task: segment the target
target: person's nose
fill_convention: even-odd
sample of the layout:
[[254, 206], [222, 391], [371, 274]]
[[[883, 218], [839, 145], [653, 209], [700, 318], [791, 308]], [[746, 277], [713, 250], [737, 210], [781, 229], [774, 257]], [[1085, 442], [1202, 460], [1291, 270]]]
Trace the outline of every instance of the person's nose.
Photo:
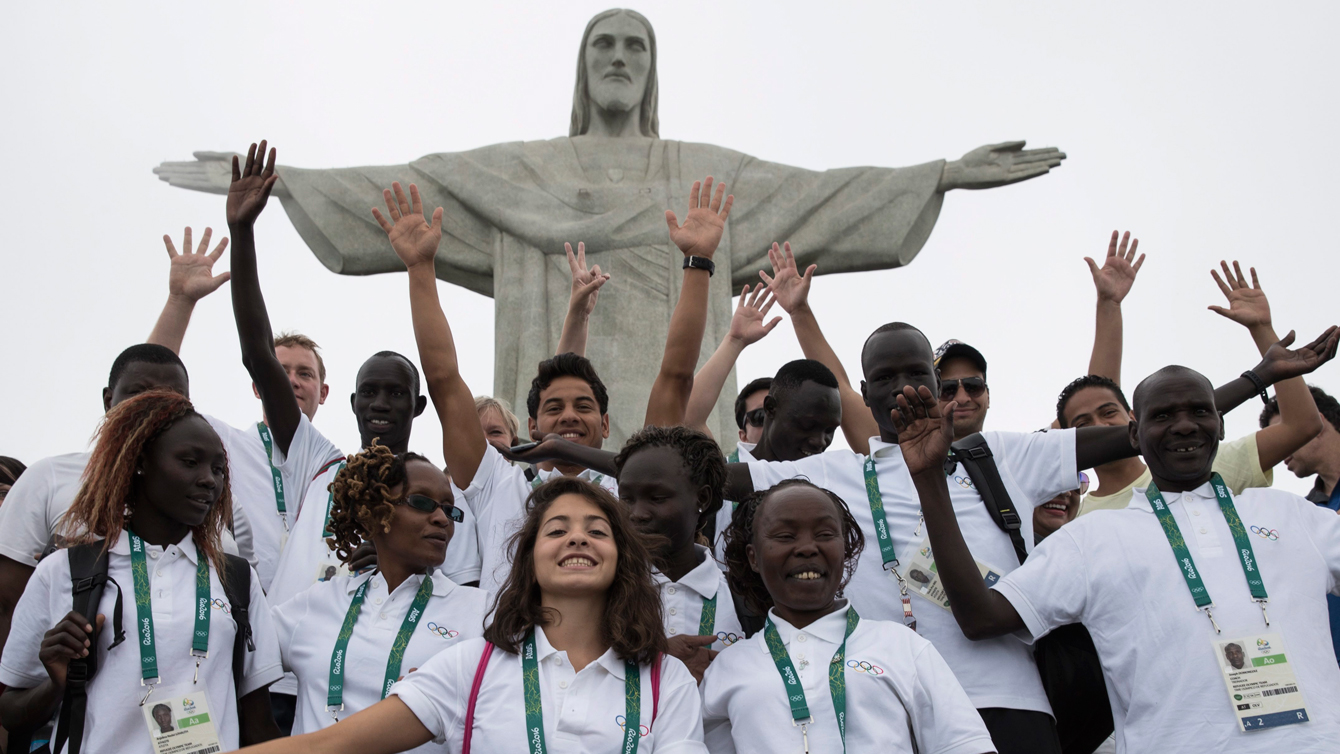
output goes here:
[[390, 405], [385, 391], [378, 390], [373, 395], [369, 405], [370, 410], [384, 413], [390, 411]]

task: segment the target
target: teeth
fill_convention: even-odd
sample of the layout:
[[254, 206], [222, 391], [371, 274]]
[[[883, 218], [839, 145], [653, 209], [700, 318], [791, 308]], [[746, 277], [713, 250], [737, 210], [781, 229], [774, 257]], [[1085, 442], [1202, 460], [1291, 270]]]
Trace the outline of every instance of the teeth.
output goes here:
[[1054, 503], [1047, 503], [1042, 506], [1046, 509], [1064, 511], [1066, 507], [1064, 504]]
[[560, 565], [564, 567], [577, 566], [593, 567], [596, 564], [591, 560], [584, 557], [571, 557], [564, 560]]
[[821, 575], [816, 571], [804, 571], [794, 575], [794, 578], [801, 580], [813, 580], [821, 578]]

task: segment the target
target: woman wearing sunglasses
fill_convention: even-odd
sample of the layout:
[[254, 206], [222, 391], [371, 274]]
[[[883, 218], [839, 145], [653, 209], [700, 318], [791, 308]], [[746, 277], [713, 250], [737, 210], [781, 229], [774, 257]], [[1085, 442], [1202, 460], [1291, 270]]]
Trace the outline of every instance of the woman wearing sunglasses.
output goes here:
[[1081, 500], [1088, 490], [1090, 483], [1088, 475], [1084, 472], [1079, 472], [1078, 477], [1079, 489], [1061, 493], [1047, 502], [1035, 507], [1033, 513], [1034, 540], [1036, 545], [1064, 525], [1074, 520], [1078, 512]]
[[447, 647], [465, 639], [482, 636], [487, 593], [451, 582], [439, 569], [462, 511], [454, 506], [450, 484], [443, 472], [422, 456], [410, 452], [397, 456], [384, 446], [376, 444], [352, 457], [335, 478], [328, 533], [340, 559], [346, 563], [358, 544], [369, 539], [377, 546], [378, 566], [374, 572], [338, 577], [317, 584], [274, 608], [284, 667], [296, 675], [299, 689], [293, 734], [317, 731], [380, 701], [392, 684]]

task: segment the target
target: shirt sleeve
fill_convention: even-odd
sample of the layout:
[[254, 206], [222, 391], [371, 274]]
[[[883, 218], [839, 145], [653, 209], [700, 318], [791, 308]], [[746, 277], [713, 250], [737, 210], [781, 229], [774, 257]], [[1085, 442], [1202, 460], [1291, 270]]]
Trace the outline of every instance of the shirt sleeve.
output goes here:
[[271, 462], [283, 475], [287, 497], [289, 489], [295, 490], [294, 499], [300, 500], [312, 480], [327, 463], [343, 455], [340, 450], [315, 428], [305, 414], [300, 414], [299, 425], [290, 444], [289, 450], [286, 455], [276, 442], [273, 446]]
[[1270, 487], [1273, 483], [1273, 469], [1265, 470], [1261, 468], [1257, 439], [1257, 433], [1252, 433], [1241, 438], [1220, 444], [1213, 465], [1213, 470], [1219, 473], [1227, 485], [1234, 494], [1241, 494], [1245, 488]]
[[1076, 432], [1072, 428], [1028, 433], [1010, 433], [990, 432], [985, 435], [994, 455], [1003, 461], [1002, 473], [1008, 473], [1017, 487], [1025, 493], [1026, 501], [1015, 501], [1017, 505], [1026, 502], [1031, 506], [1044, 503], [1061, 493], [1078, 488], [1078, 473], [1076, 455]]
[[751, 461], [748, 465], [753, 485], [755, 491], [763, 491], [785, 480], [797, 478], [805, 478], [816, 485], [827, 489], [831, 489], [828, 479], [828, 468], [826, 460], [830, 453], [821, 453], [794, 461], [779, 462]]
[[907, 709], [920, 754], [980, 754], [997, 749], [979, 714], [956, 678], [936, 649], [928, 642], [922, 642], [922, 647], [915, 657], [916, 673]]
[[291, 665], [292, 646], [298, 626], [305, 622], [310, 609], [311, 593], [314, 585], [282, 603], [274, 606], [270, 609], [283, 669], [288, 672], [293, 672]]
[[15, 607], [9, 633], [0, 658], [0, 682], [9, 688], [26, 689], [38, 686], [49, 677], [39, 658], [39, 649], [44, 636], [56, 623], [52, 616], [52, 583], [69, 583], [68, 564], [64, 568], [65, 578], [57, 580], [52, 572], [62, 570], [60, 560], [68, 561], [63, 552], [40, 562]]
[[700, 688], [702, 708], [704, 741], [706, 748], [713, 754], [735, 754], [736, 750], [733, 739], [733, 731], [729, 716], [728, 698], [725, 692], [729, 681], [727, 675], [730, 671], [719, 656], [707, 668]]
[[439, 569], [456, 584], [462, 584], [479, 581], [481, 572], [481, 560], [477, 533], [476, 518], [468, 503], [464, 499], [464, 494], [453, 483], [452, 488], [456, 507], [462, 510], [464, 517], [462, 522], [454, 524], [452, 537], [448, 547], [446, 557]]
[[[437, 744], [446, 743], [449, 733], [454, 740], [458, 731], [463, 731], [464, 719], [473, 673], [468, 680], [463, 675], [463, 667], [468, 664], [473, 670], [486, 643], [481, 639], [459, 643], [435, 655], [417, 670], [394, 684], [387, 694], [399, 697], [430, 733]], [[474, 657], [475, 664], [464, 663], [463, 658]], [[499, 662], [499, 657], [492, 657], [491, 663]]]
[[1024, 564], [991, 587], [1007, 599], [1024, 622], [1026, 633], [1017, 635], [1030, 645], [1060, 626], [1082, 621], [1087, 598], [1087, 566], [1080, 547], [1069, 529], [1076, 525], [1072, 523], [1049, 536], [1035, 549]]
[[702, 704], [697, 683], [681, 661], [671, 655], [663, 655], [660, 685], [660, 699], [659, 710], [654, 721], [655, 747], [656, 754], [706, 754], [708, 750], [703, 743], [703, 729]]
[[251, 578], [249, 616], [255, 650], [246, 652], [243, 667], [243, 678], [238, 684], [240, 698], [260, 688], [268, 686], [284, 676], [275, 622], [256, 572], [252, 569]]
[[[514, 497], [524, 485], [518, 486], [517, 476], [524, 478], [524, 472], [513, 466], [490, 444], [486, 443], [484, 455], [476, 472], [469, 485], [463, 490], [462, 495], [474, 513], [479, 516], [494, 515], [489, 509], [499, 498]], [[520, 501], [516, 506], [520, 510]]]
[[31, 567], [37, 566], [39, 556], [47, 546], [50, 536], [46, 515], [54, 487], [49, 458], [35, 464], [19, 477], [8, 493], [0, 507], [0, 554], [24, 565]]

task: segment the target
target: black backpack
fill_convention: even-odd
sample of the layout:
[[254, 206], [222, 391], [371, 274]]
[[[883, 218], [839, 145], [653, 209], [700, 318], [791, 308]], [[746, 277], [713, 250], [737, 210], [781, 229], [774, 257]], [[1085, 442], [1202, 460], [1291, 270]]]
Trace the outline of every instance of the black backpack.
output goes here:
[[[1057, 731], [1064, 754], [1090, 754], [1114, 732], [1114, 722], [1100, 662], [1090, 634], [1082, 624], [1070, 624], [1056, 629], [1034, 644], [1034, 655], [1043, 685], [1055, 715]], [[986, 440], [980, 432], [953, 443], [949, 463], [958, 462], [964, 466], [996, 524], [1009, 535], [1021, 566], [1027, 558], [1027, 550], [1021, 531], [1021, 520], [1011, 501]]]
[[[73, 610], [83, 616], [96, 627], [95, 619], [105, 585], [110, 582], [118, 591], [112, 618], [114, 639], [108, 650], [122, 643], [125, 637], [122, 618], [122, 591], [120, 585], [108, 576], [108, 557], [103, 540], [70, 547], [67, 551], [70, 564]], [[97, 637], [95, 632], [91, 642], [93, 649], [88, 656], [70, 661], [54, 738], [49, 749], [57, 752], [68, 742], [67, 754], [80, 754], [87, 704], [87, 686], [97, 672]], [[239, 556], [225, 555], [225, 591], [237, 629], [237, 638], [245, 638], [245, 642], [234, 640], [232, 664], [235, 685], [242, 677], [246, 652], [255, 650], [249, 617], [251, 572], [248, 562]], [[31, 733], [20, 733], [20, 739], [27, 739]], [[25, 745], [12, 751], [29, 751]], [[10, 746], [14, 746], [18, 739], [11, 737]]]

